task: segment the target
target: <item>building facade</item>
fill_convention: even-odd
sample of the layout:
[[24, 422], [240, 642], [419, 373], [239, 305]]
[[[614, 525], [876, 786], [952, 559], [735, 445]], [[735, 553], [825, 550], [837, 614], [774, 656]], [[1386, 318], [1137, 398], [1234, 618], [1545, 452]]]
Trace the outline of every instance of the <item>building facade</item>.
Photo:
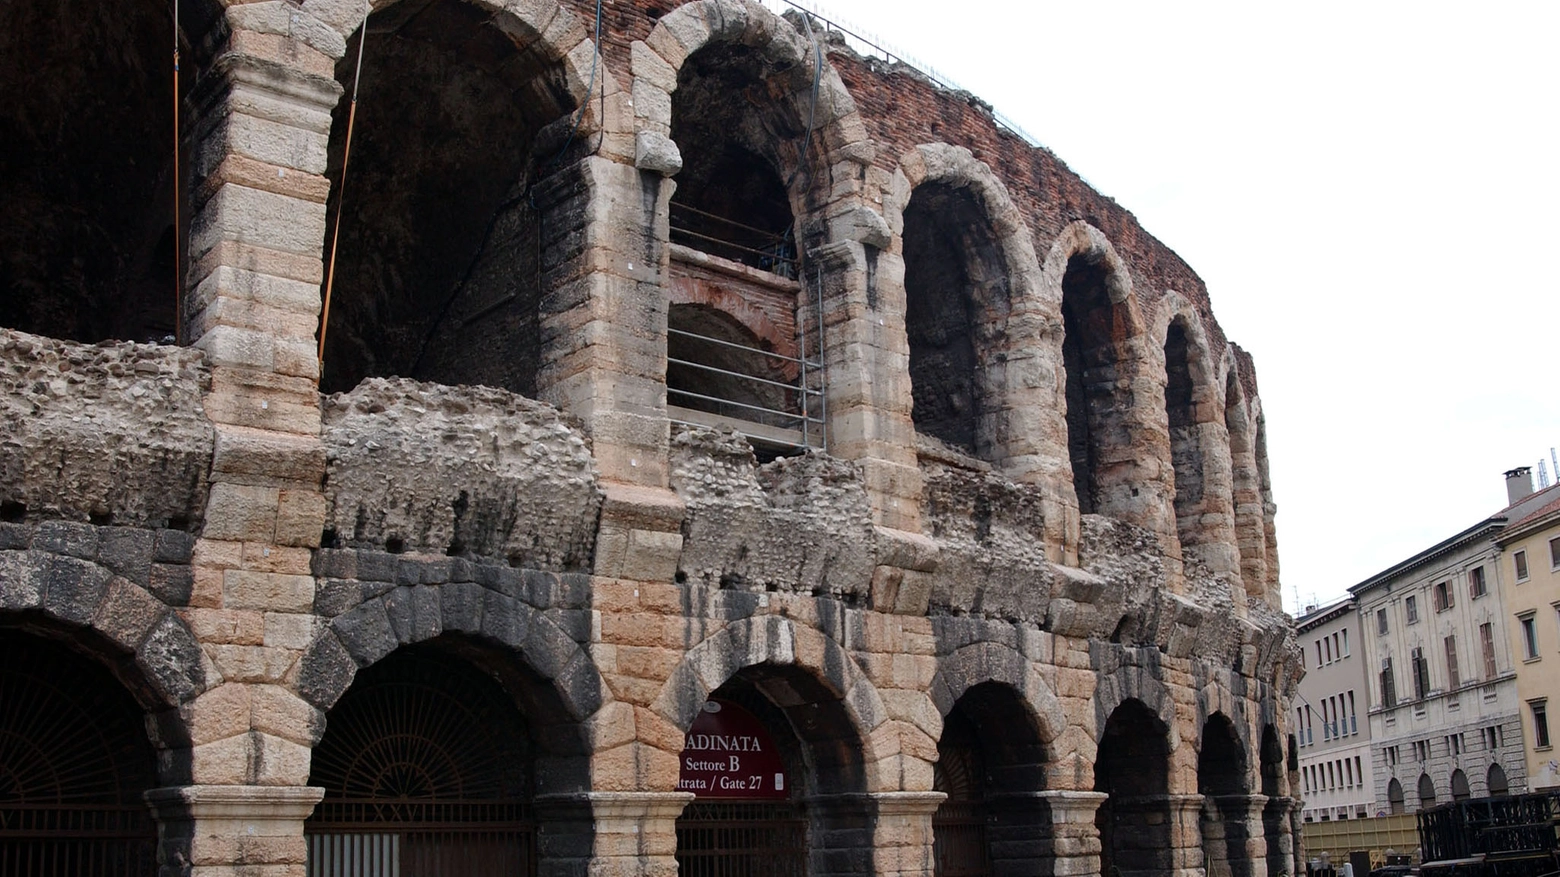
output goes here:
[[31, 747], [4, 749], [0, 805], [29, 828], [0, 842], [133, 875], [488, 873], [622, 877], [776, 869], [789, 875], [1108, 874], [1297, 873], [1293, 691], [1300, 673], [1292, 622], [1282, 613], [1265, 422], [1251, 358], [1224, 337], [1196, 273], [1053, 156], [1000, 127], [985, 105], [902, 66], [857, 54], [821, 21], [737, 0], [405, 0], [382, 2], [181, 3], [178, 76], [160, 75], [169, 21], [155, 4], [7, 5], [3, 23], [22, 48], [0, 60], [12, 96], [0, 110], [25, 170], [3, 180], [0, 499], [0, 737]]
[[1299, 685], [1295, 708], [1301, 789], [1304, 799], [1302, 818], [1305, 822], [1363, 818], [1377, 814], [1372, 765], [1366, 652], [1355, 653], [1363, 642], [1354, 598], [1347, 598], [1336, 603], [1312, 609], [1297, 619], [1297, 633], [1306, 672]]
[[1350, 589], [1358, 603], [1366, 654], [1372, 663], [1371, 727], [1375, 796], [1388, 812], [1411, 812], [1438, 802], [1527, 790], [1528, 781], [1516, 671], [1498, 538], [1509, 521], [1527, 515], [1542, 498], [1512, 490], [1509, 507]]
[[[1555, 662], [1560, 659], [1560, 484], [1539, 492], [1524, 508], [1538, 507], [1513, 520], [1496, 539], [1501, 552], [1499, 581], [1506, 596], [1508, 635], [1516, 650], [1516, 686], [1524, 726], [1522, 740], [1530, 786], [1536, 791], [1560, 788], [1560, 764], [1554, 751], [1552, 734], [1551, 703], [1560, 709], [1560, 682], [1555, 671]], [[1512, 476], [1519, 491], [1531, 488], [1529, 471], [1515, 470]]]

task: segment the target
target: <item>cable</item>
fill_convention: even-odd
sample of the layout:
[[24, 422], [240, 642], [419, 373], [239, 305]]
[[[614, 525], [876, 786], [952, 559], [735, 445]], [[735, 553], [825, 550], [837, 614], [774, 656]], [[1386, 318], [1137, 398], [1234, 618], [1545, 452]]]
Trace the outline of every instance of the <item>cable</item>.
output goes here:
[[803, 168], [808, 168], [807, 154], [810, 149], [810, 142], [815, 126], [815, 117], [823, 67], [823, 58], [821, 46], [817, 40], [810, 23], [810, 15], [804, 10], [801, 17], [815, 52], [815, 71], [811, 94], [811, 102], [804, 141], [798, 163], [785, 183], [785, 188], [789, 191], [792, 184]]
[[321, 373], [323, 378], [323, 362], [338, 246], [351, 146], [358, 103], [364, 52], [368, 30], [368, 18], [372, 13], [371, 4], [366, 4], [365, 17], [360, 31], [358, 52], [344, 148], [335, 221], [333, 228], [330, 254], [324, 293], [317, 355]]
[[172, 173], [174, 210], [173, 217], [173, 263], [175, 295], [174, 336], [176, 346], [183, 344], [182, 277], [180, 234], [181, 198], [180, 149], [180, 117], [181, 113], [180, 88], [180, 36], [178, 0], [173, 0], [173, 169]]

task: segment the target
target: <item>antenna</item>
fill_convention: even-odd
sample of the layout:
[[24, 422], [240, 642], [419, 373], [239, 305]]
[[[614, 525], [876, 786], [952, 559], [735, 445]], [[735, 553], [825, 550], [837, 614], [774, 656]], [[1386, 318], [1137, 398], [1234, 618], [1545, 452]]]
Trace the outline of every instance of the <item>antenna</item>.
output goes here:
[[1560, 457], [1557, 457], [1556, 453], [1556, 449], [1553, 445], [1551, 448], [1551, 461], [1552, 467], [1558, 481], [1560, 481]]
[[1539, 490], [1549, 488], [1549, 476], [1547, 466], [1547, 461], [1541, 458], [1538, 462], [1538, 466]]

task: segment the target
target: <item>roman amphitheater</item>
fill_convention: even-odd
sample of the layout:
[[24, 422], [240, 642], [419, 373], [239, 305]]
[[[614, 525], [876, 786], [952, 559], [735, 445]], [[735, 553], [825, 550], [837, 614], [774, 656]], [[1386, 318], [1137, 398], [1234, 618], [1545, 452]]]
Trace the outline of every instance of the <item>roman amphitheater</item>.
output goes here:
[[0, 46], [6, 167], [0, 194], [0, 874], [652, 877], [1147, 875], [1270, 877], [1297, 872], [1291, 697], [1300, 672], [1291, 623], [1282, 613], [1262, 408], [1251, 358], [1223, 335], [1197, 274], [1050, 153], [1002, 126], [982, 101], [853, 43], [822, 19], [733, 0], [234, 0], [68, 0], [5, 5]]

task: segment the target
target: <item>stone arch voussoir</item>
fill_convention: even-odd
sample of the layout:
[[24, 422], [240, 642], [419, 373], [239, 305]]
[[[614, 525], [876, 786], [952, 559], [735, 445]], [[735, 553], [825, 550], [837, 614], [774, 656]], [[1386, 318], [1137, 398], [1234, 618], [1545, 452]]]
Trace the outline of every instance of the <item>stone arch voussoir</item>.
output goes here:
[[1096, 745], [1102, 739], [1108, 720], [1117, 709], [1129, 700], [1136, 700], [1144, 704], [1166, 728], [1170, 751], [1174, 752], [1179, 742], [1179, 732], [1174, 699], [1168, 686], [1156, 676], [1152, 668], [1132, 665], [1123, 665], [1113, 672], [1100, 674], [1094, 698], [1095, 714], [1095, 726], [1091, 732]]
[[472, 583], [449, 583], [395, 588], [336, 617], [314, 640], [300, 661], [297, 676], [298, 694], [321, 712], [328, 711], [351, 684], [358, 670], [372, 665], [397, 649], [449, 633], [469, 636], [517, 653], [529, 671], [544, 680], [571, 722], [584, 722], [603, 706], [607, 690], [593, 661], [582, 647], [547, 616], [522, 601]]
[[879, 760], [873, 745], [874, 733], [887, 719], [887, 710], [877, 689], [841, 645], [825, 634], [781, 616], [763, 615], [732, 623], [689, 650], [651, 706], [654, 711], [677, 728], [687, 730], [709, 694], [746, 667], [764, 664], [796, 667], [807, 672], [840, 697], [844, 709], [863, 746], [863, 761], [869, 764]]
[[930, 687], [930, 695], [940, 715], [946, 717], [966, 691], [975, 686], [987, 682], [995, 682], [1010, 687], [1018, 693], [1032, 715], [1041, 743], [1051, 747], [1067, 729], [1068, 723], [1060, 702], [1032, 662], [1015, 649], [1003, 644], [992, 642], [978, 642], [966, 645], [940, 660]]
[[128, 654], [142, 685], [130, 687], [142, 706], [150, 710], [164, 710], [188, 704], [219, 680], [219, 674], [207, 658], [193, 632], [179, 615], [150, 592], [95, 562], [37, 551], [0, 553], [0, 616], [27, 614], [43, 617], [65, 629], [88, 630], [119, 652]]
[[1133, 292], [1133, 284], [1128, 266], [1102, 231], [1079, 219], [1065, 227], [1053, 242], [1040, 268], [1039, 296], [1054, 307], [1056, 320], [1059, 326], [1063, 289], [1063, 279], [1069, 262], [1074, 256], [1083, 255], [1099, 259], [1106, 265], [1110, 279], [1106, 292], [1112, 305], [1124, 308], [1132, 336], [1141, 336], [1145, 329], [1145, 322]]

